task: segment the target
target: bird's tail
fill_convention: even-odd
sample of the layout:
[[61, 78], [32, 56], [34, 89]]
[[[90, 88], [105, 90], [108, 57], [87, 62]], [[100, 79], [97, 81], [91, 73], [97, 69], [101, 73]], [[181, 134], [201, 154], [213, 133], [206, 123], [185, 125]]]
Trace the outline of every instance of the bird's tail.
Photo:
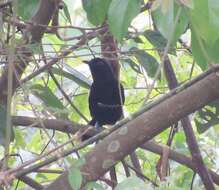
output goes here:
[[93, 118], [89, 123], [90, 124], [88, 125], [95, 126], [96, 122], [96, 119]]

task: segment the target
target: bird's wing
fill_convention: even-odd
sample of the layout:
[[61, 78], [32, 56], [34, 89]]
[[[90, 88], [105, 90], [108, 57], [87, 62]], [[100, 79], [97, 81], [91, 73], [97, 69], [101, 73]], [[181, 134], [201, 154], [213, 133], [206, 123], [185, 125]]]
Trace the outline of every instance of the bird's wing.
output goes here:
[[125, 102], [125, 99], [124, 88], [122, 84], [120, 82], [120, 87], [122, 99], [123, 106]]
[[[122, 84], [120, 82], [120, 92], [119, 93], [118, 82], [117, 80], [114, 84], [113, 90], [112, 93], [112, 98], [114, 102], [114, 104], [121, 105], [122, 102], [122, 106], [124, 104], [125, 100], [124, 89]], [[121, 91], [121, 96], [120, 98], [120, 93]], [[122, 98], [122, 101], [119, 99]]]

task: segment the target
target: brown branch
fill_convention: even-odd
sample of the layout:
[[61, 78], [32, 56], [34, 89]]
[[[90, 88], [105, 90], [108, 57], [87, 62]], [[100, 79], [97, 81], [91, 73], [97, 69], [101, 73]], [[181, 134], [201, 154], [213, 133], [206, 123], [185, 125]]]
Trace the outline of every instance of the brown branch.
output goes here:
[[[46, 29], [45, 27], [38, 26], [41, 25], [48, 25], [52, 18], [55, 12], [58, 8], [58, 3], [59, 5], [60, 0], [41, 0], [40, 3], [39, 8], [35, 15], [31, 18], [30, 23], [35, 23], [33, 24], [28, 24], [26, 31], [24, 35], [25, 39], [27, 37], [28, 33], [31, 33], [31, 42], [40, 42]], [[28, 39], [27, 42], [30, 42]]]
[[[133, 119], [122, 127], [118, 129], [113, 132], [106, 138], [95, 146], [93, 150], [85, 155], [86, 164], [82, 166], [81, 170], [84, 175], [84, 183], [91, 181], [96, 180], [106, 172], [114, 165], [120, 160], [135, 150], [139, 146], [145, 142], [151, 139], [166, 129], [172, 124], [176, 122], [180, 119], [191, 113], [219, 97], [219, 77], [217, 73], [211, 73], [209, 75], [175, 95], [161, 102], [157, 105], [153, 107], [146, 112]], [[67, 173], [67, 171], [62, 175], [50, 185], [45, 189], [48, 190], [52, 189], [55, 190], [61, 189], [64, 190], [70, 190], [71, 188], [68, 182]]]
[[113, 36], [112, 36], [108, 30], [108, 26], [107, 28], [107, 32], [102, 34], [101, 39], [101, 51], [102, 55], [108, 62], [112, 67], [113, 71], [114, 74], [117, 79], [119, 79], [119, 74], [120, 66], [118, 60], [118, 50], [117, 43]]
[[116, 186], [117, 183], [114, 181], [107, 179], [103, 177], [102, 178], [101, 176], [99, 180], [106, 183], [108, 186], [112, 187], [112, 188]]
[[[36, 13], [31, 19], [31, 22], [33, 22], [37, 24], [41, 24], [48, 25], [52, 17], [57, 4], [59, 0], [53, 1], [55, 0], [41, 0], [40, 3], [39, 8]], [[21, 59], [16, 58], [14, 63], [13, 82], [12, 93], [14, 93], [16, 88], [19, 86], [19, 81], [25, 69], [28, 64], [28, 60], [31, 55], [31, 53], [23, 53], [23, 54], [19, 56], [23, 58]], [[45, 30], [44, 28], [33, 25], [28, 25], [23, 35], [23, 39], [25, 39], [25, 45], [26, 44], [30, 43], [29, 39], [31, 36], [31, 42], [40, 42]], [[0, 104], [6, 105], [7, 101], [7, 93], [8, 73], [8, 66], [5, 66], [1, 76], [0, 79]], [[16, 48], [19, 49], [27, 49], [23, 46], [24, 42], [23, 41], [21, 45], [22, 47]]]
[[[169, 89], [173, 89], [177, 87], [178, 86], [178, 82], [172, 66], [168, 57], [166, 55], [164, 62], [164, 71], [165, 75], [168, 85]], [[160, 53], [160, 57], [164, 56], [162, 55], [164, 54]]]
[[112, 167], [109, 172], [110, 177], [111, 181], [115, 182], [114, 183], [112, 187], [112, 189], [114, 189], [118, 183], [116, 171], [116, 168], [114, 167]]
[[132, 152], [130, 155], [130, 158], [132, 162], [133, 166], [138, 172], [136, 172], [136, 175], [140, 178], [142, 179], [142, 175], [139, 175], [139, 173], [143, 173], [141, 167], [140, 162], [135, 152], [136, 151]]
[[[32, 79], [50, 68], [59, 61], [64, 58], [78, 48], [85, 44], [86, 44], [87, 41], [94, 38], [97, 35], [96, 30], [95, 32], [91, 32], [87, 34], [85, 35], [87, 36], [80, 36], [80, 38], [78, 42], [70, 48], [62, 52], [59, 56], [55, 57], [47, 64], [41, 67], [37, 70], [26, 77], [20, 81], [20, 84], [22, 84]], [[106, 30], [104, 29], [100, 30], [102, 31]]]
[[28, 176], [24, 176], [17, 178], [34, 189], [39, 190], [43, 190], [44, 188], [44, 186], [43, 186], [29, 177]]
[[[208, 84], [217, 84], [217, 74], [219, 67], [215, 65], [215, 67], [208, 70], [192, 80], [182, 85], [166, 94], [155, 101], [147, 105], [139, 111], [133, 114], [133, 116], [126, 118], [118, 123], [113, 127], [105, 131], [105, 130], [96, 136], [89, 139], [89, 141], [83, 143], [70, 150], [63, 151], [59, 157], [54, 156], [44, 161], [34, 165], [29, 168], [20, 171], [15, 175], [18, 177], [26, 174], [32, 171], [42, 167], [55, 161], [61, 158], [60, 156], [66, 156], [83, 147], [104, 137], [108, 135], [112, 132], [131, 121], [133, 121], [138, 118], [143, 114], [146, 114], [145, 111], [149, 111], [167, 102], [167, 107], [169, 100], [177, 97], [181, 99], [183, 104], [185, 103], [185, 105], [177, 104], [175, 105], [180, 106], [180, 110], [174, 107], [173, 111], [170, 107], [171, 114], [170, 112], [171, 119], [175, 114], [179, 114], [178, 111], [182, 111], [184, 113], [186, 108], [186, 104], [189, 108], [185, 111], [193, 110], [193, 111], [199, 108], [207, 102], [213, 100], [217, 94], [213, 91], [217, 89], [217, 87]], [[184, 101], [182, 97], [180, 98], [181, 94], [185, 92], [191, 96], [196, 96], [195, 92], [199, 93], [201, 89], [206, 89], [200, 98], [198, 95], [198, 99], [194, 99], [195, 101], [189, 98], [191, 102], [187, 101], [188, 102]], [[167, 114], [168, 110], [164, 109], [163, 113]], [[157, 126], [155, 124], [155, 129], [153, 127], [150, 132], [154, 131]], [[193, 89], [191, 95], [190, 93], [191, 89]], [[182, 96], [187, 99], [186, 95]], [[167, 119], [167, 116], [162, 119]], [[177, 111], [174, 113], [175, 108]], [[156, 116], [154, 120], [157, 120]], [[148, 133], [148, 134], [150, 138], [150, 133]], [[215, 78], [216, 79], [212, 79], [212, 77]], [[200, 101], [203, 99], [205, 101]], [[166, 121], [169, 122], [171, 121]], [[206, 84], [206, 88], [205, 87]]]
[[186, 136], [186, 140], [190, 151], [192, 156], [192, 159], [197, 169], [197, 172], [200, 176], [204, 185], [207, 190], [213, 190], [215, 189], [213, 183], [213, 181], [210, 174], [209, 173], [207, 168], [205, 165], [199, 148], [191, 123], [188, 117], [186, 117], [181, 120], [181, 122]]
[[158, 187], [158, 183], [157, 185], [156, 182], [155, 182], [146, 176], [140, 171], [136, 169], [136, 168], [129, 165], [127, 166], [134, 171], [135, 171], [136, 175], [140, 178], [145, 181], [146, 180], [153, 184], [153, 186]]
[[[173, 150], [172, 151], [169, 147], [170, 155], [169, 153], [169, 158], [191, 169], [195, 172], [198, 172], [195, 164], [191, 157], [186, 156]], [[154, 142], [150, 141], [140, 146], [140, 147], [144, 149], [152, 152], [156, 154], [162, 155], [164, 147], [163, 145], [160, 145]], [[219, 175], [215, 172], [209, 169], [210, 170], [208, 170], [215, 184], [219, 185]], [[165, 148], [168, 148], [166, 145]]]
[[122, 166], [123, 164], [124, 171], [126, 175], [126, 177], [130, 177], [131, 176], [130, 171], [128, 165], [124, 159], [122, 161], [121, 159]]
[[155, 101], [148, 104], [140, 110], [132, 115], [131, 117], [126, 118], [119, 122], [115, 125], [107, 130], [105, 130], [79, 145], [72, 149], [61, 152], [63, 153], [58, 157], [54, 156], [46, 160], [34, 165], [30, 168], [25, 169], [18, 172], [16, 176], [20, 176], [25, 175], [30, 172], [34, 169], [36, 169], [40, 168], [57, 160], [62, 156], [63, 157], [68, 155], [90, 144], [107, 136], [114, 131], [118, 129], [122, 126], [126, 124], [130, 121], [133, 120], [138, 117], [142, 114], [148, 111], [162, 103], [171, 98], [174, 96], [177, 96], [185, 90], [191, 87], [196, 83], [200, 82], [201, 80], [205, 79], [211, 75], [219, 70], [219, 66], [215, 66], [215, 67], [210, 69], [204, 73], [203, 73], [192, 80], [180, 86], [176, 89], [174, 89], [168, 93], [161, 97]]
[[[87, 127], [87, 125], [81, 125], [67, 120], [57, 119], [52, 119], [38, 118], [23, 116], [12, 116], [12, 122], [14, 126], [18, 126], [33, 127], [42, 129], [43, 128], [55, 130], [57, 130], [62, 132], [74, 134], [75, 133], [80, 129], [84, 127]], [[42, 123], [40, 122], [41, 120], [42, 122]]]
[[[43, 123], [44, 127], [48, 129], [52, 129], [68, 133], [75, 133], [80, 127], [80, 125], [72, 123], [72, 122], [64, 120], [50, 119], [44, 120], [46, 119], [42, 119]], [[42, 128], [43, 126], [42, 126], [37, 122], [37, 118], [28, 117], [20, 116], [14, 116], [12, 117], [13, 125], [29, 126], [33, 127]], [[196, 171], [196, 168], [191, 158], [188, 157], [176, 152], [176, 151], [171, 150], [169, 155], [170, 159], [172, 159]], [[163, 151], [163, 149], [162, 145], [158, 145], [150, 141], [140, 146], [143, 148], [153, 152], [161, 155]], [[214, 172], [209, 170], [210, 173], [214, 182], [218, 185], [219, 185], [219, 175], [218, 175]], [[37, 172], [44, 172], [44, 169], [40, 169], [42, 170], [36, 171]]]
[[[206, 189], [213, 190], [215, 189], [210, 174], [209, 174], [206, 166], [205, 165], [199, 149], [193, 129], [190, 121], [188, 117], [184, 117], [181, 121], [186, 137], [186, 140], [190, 151], [192, 155], [193, 159], [196, 164], [197, 169], [198, 173], [199, 174]], [[170, 61], [168, 57], [166, 57], [166, 59], [164, 61], [164, 70], [168, 83], [169, 88], [172, 89], [177, 87], [178, 86], [178, 82], [175, 74]], [[163, 56], [162, 54], [161, 57]]]
[[57, 130], [66, 133], [74, 134], [80, 131], [80, 133], [83, 133], [85, 131], [87, 136], [91, 137], [97, 134], [100, 131], [98, 131], [94, 128], [92, 126], [79, 124], [68, 120], [56, 119], [52, 119], [38, 118], [23, 116], [12, 116], [12, 123], [14, 127], [20, 126], [27, 127], [33, 127], [41, 129], [46, 129]]
[[39, 173], [43, 173], [56, 174], [61, 174], [65, 171], [61, 169], [51, 169], [43, 168], [41, 169], [40, 169], [36, 171], [33, 172]]

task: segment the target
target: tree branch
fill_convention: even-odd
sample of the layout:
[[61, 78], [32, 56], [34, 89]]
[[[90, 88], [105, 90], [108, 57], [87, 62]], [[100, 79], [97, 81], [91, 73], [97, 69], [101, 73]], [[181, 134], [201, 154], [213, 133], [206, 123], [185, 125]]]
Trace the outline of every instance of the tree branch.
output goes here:
[[[57, 4], [60, 0], [41, 0], [39, 8], [35, 15], [31, 18], [31, 22], [38, 24], [41, 24], [48, 25], [52, 17]], [[19, 86], [19, 81], [25, 69], [28, 64], [28, 60], [31, 55], [32, 54], [28, 51], [24, 51], [27, 48], [23, 45], [23, 41], [22, 44], [18, 45], [17, 48], [27, 53], [24, 53], [18, 56], [23, 58], [16, 58], [14, 63], [13, 82], [12, 93], [14, 93], [16, 88]], [[31, 42], [39, 42], [44, 34], [45, 28], [36, 26], [34, 25], [28, 25], [23, 35], [23, 39], [25, 39], [25, 44], [26, 44], [30, 43], [29, 39], [31, 36]], [[7, 64], [4, 68], [4, 69], [0, 78], [0, 104], [6, 105], [7, 101], [7, 93], [8, 73], [8, 68]]]
[[192, 128], [192, 126], [188, 117], [186, 117], [181, 120], [184, 131], [186, 135], [186, 140], [190, 151], [192, 156], [192, 159], [196, 167], [197, 172], [200, 176], [204, 185], [207, 190], [213, 190], [215, 189], [213, 183], [213, 181], [210, 175], [206, 166], [205, 165], [198, 146], [194, 132]]
[[43, 186], [32, 179], [30, 177], [26, 176], [22, 176], [22, 177], [17, 178], [22, 181], [26, 184], [33, 188], [34, 189], [39, 190], [43, 190], [44, 188], [44, 186]]
[[[40, 118], [42, 119], [32, 117], [22, 116], [12, 116], [12, 122], [14, 126], [23, 126], [27, 127], [44, 128], [48, 129], [61, 131], [61, 132], [74, 134], [75, 133], [80, 129], [84, 127], [87, 127], [87, 125], [83, 125], [72, 122], [67, 120], [57, 119], [50, 119]], [[40, 122], [41, 120], [42, 122], [42, 123]]]
[[[191, 113], [219, 97], [219, 77], [217, 72], [207, 75], [206, 77], [185, 89], [153, 107], [146, 112], [133, 119], [122, 127], [113, 132], [98, 144], [97, 144], [93, 150], [85, 155], [86, 164], [82, 166], [81, 170], [84, 175], [84, 183], [91, 181], [96, 180], [106, 172], [120, 160], [133, 151], [139, 146], [165, 130], [169, 126], [190, 113]], [[70, 190], [71, 188], [68, 182], [67, 173], [67, 171], [45, 189], [49, 190], [51, 189], [56, 190], [60, 189], [65, 190]]]
[[[186, 140], [190, 151], [192, 155], [193, 159], [196, 164], [198, 173], [199, 174], [206, 189], [210, 190], [214, 190], [215, 189], [210, 175], [208, 172], [207, 167], [206, 167], [202, 158], [201, 153], [198, 146], [196, 139], [189, 117], [184, 117], [181, 121], [186, 137]], [[170, 61], [168, 57], [166, 57], [166, 58], [164, 61], [164, 69], [165, 73], [168, 83], [169, 88], [172, 89], [177, 87], [178, 86], [178, 82], [175, 74]]]
[[[172, 151], [169, 147], [169, 158], [179, 163], [188, 167], [194, 171], [194, 172], [198, 172], [195, 164], [191, 157], [186, 156], [173, 150]], [[163, 151], [164, 145], [160, 145], [152, 141], [149, 141], [140, 146], [140, 147], [144, 149], [152, 152], [156, 154], [162, 155]], [[208, 170], [215, 184], [219, 185], [219, 175], [215, 172], [209, 169]], [[168, 148], [166, 145], [165, 148]]]

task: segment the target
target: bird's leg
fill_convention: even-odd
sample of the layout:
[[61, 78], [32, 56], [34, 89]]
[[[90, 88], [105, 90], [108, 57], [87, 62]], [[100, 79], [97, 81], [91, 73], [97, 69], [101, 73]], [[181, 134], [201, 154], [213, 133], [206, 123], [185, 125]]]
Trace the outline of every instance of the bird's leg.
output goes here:
[[96, 120], [95, 127], [97, 131], [99, 131], [100, 131], [101, 127], [102, 129], [102, 125], [99, 125], [101, 124], [97, 121]]
[[[97, 121], [96, 120], [95, 127], [95, 128], [98, 132], [99, 133], [101, 131], [102, 125]], [[97, 139], [96, 144], [98, 144], [99, 140], [98, 141]]]

